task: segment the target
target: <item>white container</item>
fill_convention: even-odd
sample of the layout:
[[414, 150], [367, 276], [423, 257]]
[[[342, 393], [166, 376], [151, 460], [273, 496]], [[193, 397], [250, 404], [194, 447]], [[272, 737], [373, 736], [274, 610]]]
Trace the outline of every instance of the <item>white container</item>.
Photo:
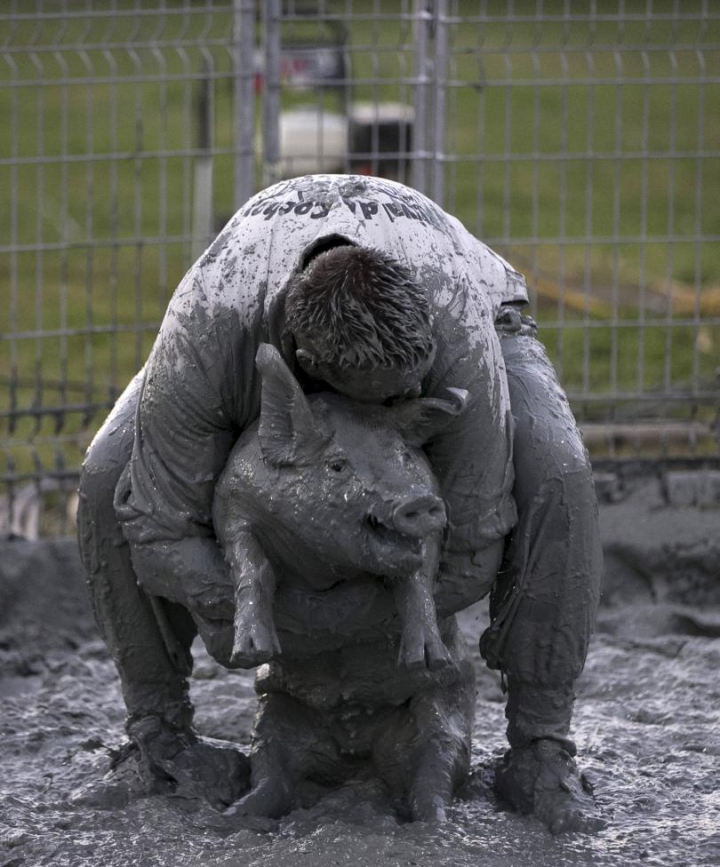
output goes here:
[[344, 170], [348, 146], [348, 121], [346, 117], [336, 113], [319, 112], [311, 107], [282, 111], [279, 122], [281, 163], [279, 168], [283, 177], [290, 177], [321, 172], [336, 173]]

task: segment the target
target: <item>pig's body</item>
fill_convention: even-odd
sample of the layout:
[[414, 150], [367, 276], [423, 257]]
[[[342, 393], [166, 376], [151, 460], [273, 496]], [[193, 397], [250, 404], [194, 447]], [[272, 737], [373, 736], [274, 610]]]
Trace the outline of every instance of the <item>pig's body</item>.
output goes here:
[[[272, 660], [259, 674], [260, 706], [252, 758], [253, 789], [234, 809], [244, 812], [278, 815], [294, 804], [298, 785], [306, 778], [338, 783], [361, 762], [369, 759], [394, 792], [407, 794], [414, 819], [441, 819], [457, 780], [467, 772], [474, 700], [472, 668], [464, 658], [453, 617], [438, 626], [431, 594], [445, 514], [432, 474], [419, 446], [463, 408], [463, 395], [453, 395], [455, 401], [416, 401], [391, 409], [358, 405], [336, 395], [304, 396], [277, 353], [268, 346], [259, 352], [258, 365], [264, 378], [260, 423], [245, 432], [234, 448], [215, 494], [214, 523], [236, 582], [236, 631], [234, 664], [249, 666]], [[315, 655], [313, 635], [278, 635], [271, 613], [276, 588], [300, 585], [322, 592], [340, 581], [391, 580], [401, 620], [400, 631], [392, 622], [363, 643], [344, 644], [340, 635], [337, 651]], [[336, 621], [342, 623], [344, 612], [338, 610]]]
[[256, 719], [251, 756], [252, 790], [231, 809], [240, 814], [279, 815], [301, 804], [306, 781], [334, 787], [368, 770], [385, 783], [390, 794], [405, 799], [413, 820], [441, 822], [455, 789], [468, 775], [475, 700], [474, 672], [453, 616], [441, 624], [441, 632], [451, 662], [437, 673], [418, 668], [410, 670], [397, 666], [398, 642], [387, 636], [320, 655], [283, 657], [262, 667], [258, 673], [259, 712]]

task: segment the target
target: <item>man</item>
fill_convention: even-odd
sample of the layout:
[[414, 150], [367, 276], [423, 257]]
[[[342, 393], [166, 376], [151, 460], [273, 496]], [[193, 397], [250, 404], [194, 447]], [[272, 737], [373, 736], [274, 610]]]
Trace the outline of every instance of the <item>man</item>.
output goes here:
[[[309, 390], [333, 388], [359, 400], [382, 402], [416, 394], [441, 397], [448, 386], [469, 391], [468, 409], [426, 449], [448, 508], [449, 520], [436, 590], [438, 614], [453, 614], [490, 592], [492, 623], [480, 641], [487, 664], [502, 671], [508, 690], [509, 751], [497, 772], [498, 789], [519, 811], [536, 813], [553, 831], [588, 827], [589, 802], [574, 764], [575, 747], [569, 737], [575, 681], [582, 669], [597, 605], [601, 567], [596, 510], [589, 463], [567, 403], [532, 326], [517, 310], [527, 301], [523, 277], [429, 200], [404, 186], [380, 179], [320, 175], [283, 182], [258, 194], [241, 209], [175, 292], [146, 367], [131, 384], [89, 449], [81, 482], [80, 531], [83, 556], [98, 621], [120, 672], [128, 713], [128, 732], [151, 772], [179, 780], [200, 762], [231, 779], [238, 766], [230, 752], [210, 748], [194, 736], [186, 683], [190, 644], [197, 630], [216, 659], [228, 662], [233, 610], [228, 570], [213, 534], [211, 512], [214, 486], [236, 437], [259, 415], [259, 382], [253, 363], [259, 342], [275, 344]], [[275, 614], [278, 627], [290, 633], [321, 629], [333, 594], [354, 593], [356, 617], [343, 640], [357, 639], [392, 614], [392, 600], [379, 583], [361, 596], [348, 584], [315, 598], [277, 594]]]

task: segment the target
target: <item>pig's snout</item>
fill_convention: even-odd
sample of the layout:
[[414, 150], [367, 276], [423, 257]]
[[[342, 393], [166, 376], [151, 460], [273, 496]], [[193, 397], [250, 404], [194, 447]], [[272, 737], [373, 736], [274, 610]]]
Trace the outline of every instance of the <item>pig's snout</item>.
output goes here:
[[444, 528], [446, 523], [446, 514], [444, 504], [442, 500], [432, 495], [421, 495], [406, 499], [395, 507], [392, 516], [393, 527], [399, 532], [405, 535], [419, 537]]

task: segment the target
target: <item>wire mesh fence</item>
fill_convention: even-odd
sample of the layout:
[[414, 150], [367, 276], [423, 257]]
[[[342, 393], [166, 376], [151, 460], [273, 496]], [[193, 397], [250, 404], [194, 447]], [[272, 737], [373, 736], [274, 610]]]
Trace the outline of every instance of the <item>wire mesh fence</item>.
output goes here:
[[[709, 0], [514, 1], [418, 0], [0, 0], [0, 282], [0, 427], [5, 524], [36, 523], [41, 534], [66, 529], [64, 502], [76, 484], [78, 468], [91, 436], [147, 355], [173, 288], [223, 223], [254, 191], [278, 178], [317, 171], [373, 173], [395, 178], [427, 193], [527, 276], [532, 308], [596, 460], [717, 462], [720, 323], [720, 8]], [[51, 520], [37, 516], [39, 501], [63, 503]]]

